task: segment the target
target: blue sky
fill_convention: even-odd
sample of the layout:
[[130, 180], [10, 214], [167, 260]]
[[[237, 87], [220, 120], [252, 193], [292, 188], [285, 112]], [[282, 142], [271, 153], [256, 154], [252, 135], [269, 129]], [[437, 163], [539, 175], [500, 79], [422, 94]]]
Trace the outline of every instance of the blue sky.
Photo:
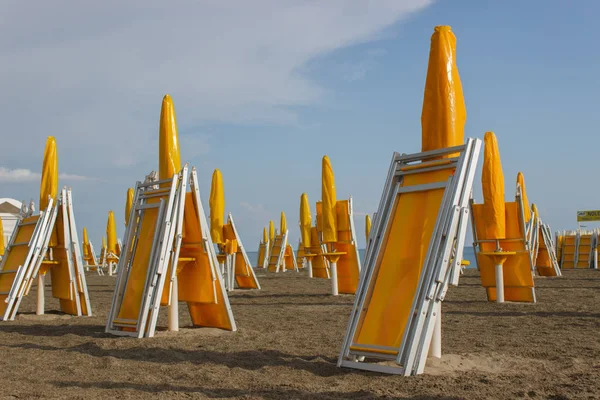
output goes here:
[[[435, 25], [451, 25], [457, 39], [457, 60], [467, 104], [466, 136], [482, 138], [486, 130], [494, 131], [498, 137], [509, 200], [512, 196], [517, 172], [524, 172], [529, 196], [554, 229], [574, 228], [576, 209], [599, 209], [600, 187], [597, 182], [600, 115], [596, 93], [600, 92], [600, 52], [594, 20], [600, 11], [597, 1], [501, 1], [419, 0], [302, 2], [259, 1], [250, 6], [244, 2], [173, 2], [167, 10], [164, 2], [157, 2], [115, 1], [72, 6], [65, 0], [32, 11], [18, 2], [5, 7], [0, 26], [0, 48], [7, 61], [0, 66], [0, 84], [4, 91], [0, 112], [3, 123], [0, 168], [0, 197], [37, 198], [45, 137], [52, 134], [57, 138], [63, 184], [73, 187], [78, 230], [87, 225], [92, 240], [98, 243], [105, 229], [108, 210], [115, 210], [121, 235], [126, 190], [157, 166], [157, 136], [162, 94], [171, 93], [177, 113], [183, 159], [197, 166], [206, 209], [213, 168], [222, 169], [228, 211], [232, 212], [247, 249], [255, 250], [263, 227], [285, 210], [293, 243], [300, 236], [296, 226], [301, 192], [307, 192], [312, 206], [320, 197], [321, 157], [329, 155], [336, 177], [338, 199], [353, 195], [359, 246], [364, 244], [364, 215], [376, 210], [392, 151], [413, 152], [420, 151], [420, 118], [430, 39]], [[473, 195], [481, 202], [479, 173]], [[20, 179], [15, 179], [14, 169], [23, 169]]]

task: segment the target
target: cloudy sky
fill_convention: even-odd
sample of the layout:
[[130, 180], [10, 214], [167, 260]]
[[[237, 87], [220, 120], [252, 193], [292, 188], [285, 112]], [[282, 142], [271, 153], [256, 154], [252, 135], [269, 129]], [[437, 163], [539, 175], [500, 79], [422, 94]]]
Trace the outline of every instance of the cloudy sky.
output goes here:
[[[51, 1], [41, 2], [1, 1], [0, 26], [1, 147], [0, 170], [0, 197], [39, 198], [39, 176], [46, 136], [55, 135], [58, 144], [61, 184], [73, 187], [78, 229], [87, 226], [92, 240], [98, 242], [105, 229], [108, 210], [115, 210], [122, 234], [125, 191], [157, 166], [158, 122], [163, 94], [173, 96], [178, 120], [182, 158], [198, 167], [203, 199], [207, 202], [212, 171], [218, 167], [223, 172], [227, 210], [233, 213], [246, 247], [254, 251], [263, 227], [285, 210], [293, 242], [300, 236], [296, 228], [300, 194], [307, 191], [312, 205], [320, 196], [320, 158], [326, 153], [332, 160], [339, 198], [353, 195], [359, 241], [363, 245], [364, 214], [375, 212], [392, 151], [413, 152], [420, 150], [420, 114], [431, 32], [435, 25], [451, 25], [457, 37], [457, 59], [467, 101], [467, 136], [482, 137], [486, 130], [496, 131], [504, 164], [508, 199], [518, 170], [524, 171], [530, 197], [555, 229], [574, 227], [576, 209], [600, 209], [600, 187], [597, 182], [600, 115], [598, 105], [600, 55], [594, 18], [600, 10], [596, 1], [579, 0], [577, 9], [568, 1], [473, 1], [459, 0], [201, 1], [107, 0], [100, 2]], [[473, 193], [481, 199], [479, 183]]]

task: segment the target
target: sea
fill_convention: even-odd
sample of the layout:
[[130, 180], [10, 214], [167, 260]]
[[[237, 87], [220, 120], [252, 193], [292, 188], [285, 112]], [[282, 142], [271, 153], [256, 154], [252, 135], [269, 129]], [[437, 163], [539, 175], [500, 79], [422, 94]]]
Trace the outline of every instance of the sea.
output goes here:
[[[465, 246], [463, 253], [463, 259], [468, 260], [471, 264], [466, 268], [476, 268], [476, 264], [474, 250], [472, 246]], [[258, 252], [254, 251], [248, 251], [247, 253], [251, 263], [256, 264], [258, 256]], [[359, 255], [361, 259], [361, 263], [364, 260], [365, 249], [359, 249]]]

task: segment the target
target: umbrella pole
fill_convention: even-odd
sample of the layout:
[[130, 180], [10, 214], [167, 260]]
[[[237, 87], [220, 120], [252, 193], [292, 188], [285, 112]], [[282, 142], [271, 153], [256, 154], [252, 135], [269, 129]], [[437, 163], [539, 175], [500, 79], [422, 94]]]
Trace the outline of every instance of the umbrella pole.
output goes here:
[[44, 275], [40, 273], [39, 272], [38, 277], [37, 302], [36, 315], [42, 315], [44, 314], [45, 306], [45, 292], [44, 294], [45, 287], [44, 289], [45, 283], [45, 275]]
[[168, 331], [179, 331], [178, 306], [178, 279], [175, 275], [172, 285], [171, 299], [168, 310]]
[[442, 354], [441, 343], [441, 303], [437, 307], [437, 315], [432, 338], [429, 351], [429, 356], [436, 358], [441, 358]]

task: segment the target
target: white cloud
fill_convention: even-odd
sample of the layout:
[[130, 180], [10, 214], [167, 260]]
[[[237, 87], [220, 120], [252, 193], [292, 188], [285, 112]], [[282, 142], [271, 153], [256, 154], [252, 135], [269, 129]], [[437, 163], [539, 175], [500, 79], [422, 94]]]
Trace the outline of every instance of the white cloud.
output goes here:
[[[3, 167], [0, 167], [0, 182], [9, 183], [17, 183], [36, 181], [40, 181], [41, 177], [41, 173], [35, 172], [28, 169], [11, 169]], [[59, 173], [59, 179], [70, 181], [81, 181], [91, 179], [84, 176], [64, 173]]]
[[339, 48], [376, 39], [386, 27], [429, 4], [433, 0], [374, 0], [368, 1], [338, 0], [301, 2], [296, 0], [216, 1], [107, 0], [99, 2], [79, 2], [56, 0], [51, 2], [38, 2], [33, 8], [26, 2], [7, 2], [0, 16], [0, 50], [4, 56], [0, 68], [0, 82], [4, 95], [0, 101], [0, 114], [6, 131], [15, 132], [14, 139], [3, 139], [3, 150], [25, 155], [30, 142], [42, 143], [47, 134], [56, 135], [60, 147], [70, 156], [83, 158], [88, 166], [133, 165], [154, 155], [161, 98], [167, 92], [173, 96], [180, 126], [197, 126], [206, 121], [231, 123], [296, 124], [300, 122], [293, 106], [319, 104], [326, 100], [327, 89], [319, 86], [301, 72], [309, 60]]
[[268, 212], [264, 207], [262, 204], [253, 205], [247, 202], [240, 202], [240, 206], [241, 206], [247, 211], [254, 214], [258, 214], [263, 215], [268, 214]]

